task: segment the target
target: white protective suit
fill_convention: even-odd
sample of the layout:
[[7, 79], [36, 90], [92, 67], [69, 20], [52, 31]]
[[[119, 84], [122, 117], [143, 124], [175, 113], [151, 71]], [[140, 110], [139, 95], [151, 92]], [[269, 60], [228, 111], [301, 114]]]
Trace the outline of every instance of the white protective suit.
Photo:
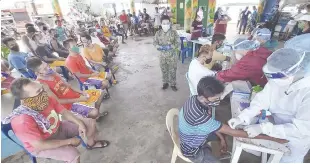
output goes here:
[[302, 163], [305, 156], [310, 148], [310, 77], [307, 77], [295, 82], [289, 86], [283, 87], [279, 86], [272, 82], [268, 82], [263, 90], [257, 94], [251, 103], [249, 108], [245, 109], [238, 117], [243, 120], [249, 125], [252, 118], [259, 114], [262, 109], [267, 109], [271, 112], [274, 119], [275, 123], [272, 129], [270, 136], [289, 140], [289, 143], [287, 143], [291, 151], [291, 154], [285, 154], [281, 160], [281, 162]]

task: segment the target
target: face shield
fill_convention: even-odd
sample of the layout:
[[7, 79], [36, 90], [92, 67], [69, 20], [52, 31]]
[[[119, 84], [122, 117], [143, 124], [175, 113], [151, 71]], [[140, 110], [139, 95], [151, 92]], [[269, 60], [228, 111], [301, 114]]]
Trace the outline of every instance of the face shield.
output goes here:
[[305, 58], [306, 54], [305, 52], [301, 53], [293, 49], [283, 48], [274, 52], [267, 60], [267, 62], [263, 68], [263, 71], [265, 75], [268, 79], [281, 79], [289, 77], [294, 77], [301, 69], [302, 64]]

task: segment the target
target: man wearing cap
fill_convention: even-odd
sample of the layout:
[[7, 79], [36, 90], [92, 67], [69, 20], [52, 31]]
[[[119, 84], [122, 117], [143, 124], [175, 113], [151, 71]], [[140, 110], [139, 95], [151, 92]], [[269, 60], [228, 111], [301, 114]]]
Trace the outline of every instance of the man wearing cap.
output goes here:
[[233, 46], [234, 52], [238, 61], [235, 65], [233, 65], [230, 69], [218, 72], [216, 76], [218, 80], [225, 82], [230, 82], [238, 80], [242, 80], [249, 81], [254, 85], [258, 85], [263, 86], [267, 83], [267, 79], [264, 76], [262, 69], [266, 62], [268, 57], [273, 53], [269, 50], [263, 46], [270, 38], [271, 32], [267, 29], [258, 29], [259, 36], [255, 35], [254, 40], [240, 39], [236, 40]]
[[[305, 46], [309, 43], [310, 34], [306, 34], [309, 36], [298, 36], [288, 41], [284, 47], [274, 52], [268, 59], [266, 64], [263, 68], [264, 73], [269, 80], [263, 90], [256, 95], [248, 108], [244, 109], [238, 117], [230, 119], [228, 123], [233, 128], [239, 125], [249, 125], [244, 128], [250, 137], [254, 137], [259, 134], [265, 134], [269, 136], [275, 137], [288, 140], [287, 146], [290, 150], [290, 153], [285, 153], [279, 162], [292, 163], [302, 163], [310, 148], [310, 112], [309, 108], [310, 104], [310, 76], [308, 76], [310, 63], [309, 56], [310, 48]], [[257, 115], [259, 115], [262, 109], [268, 110], [273, 118], [274, 122], [265, 122], [263, 123], [250, 125]]]

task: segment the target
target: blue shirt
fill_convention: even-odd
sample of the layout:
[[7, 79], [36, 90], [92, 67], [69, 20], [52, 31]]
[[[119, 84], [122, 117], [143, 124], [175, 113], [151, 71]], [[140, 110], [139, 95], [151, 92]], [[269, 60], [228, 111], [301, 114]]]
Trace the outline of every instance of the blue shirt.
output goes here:
[[209, 108], [201, 104], [198, 100], [196, 95], [189, 98], [180, 111], [179, 116], [179, 130], [180, 142], [181, 142], [180, 146], [182, 154], [187, 157], [191, 157], [195, 155], [206, 142], [209, 134], [214, 132], [221, 128], [222, 123], [212, 118], [213, 117], [207, 113]]
[[28, 55], [27, 54], [23, 52], [19, 52], [11, 51], [8, 57], [8, 60], [10, 67], [17, 69], [15, 70], [26, 69], [26, 57], [28, 57]]

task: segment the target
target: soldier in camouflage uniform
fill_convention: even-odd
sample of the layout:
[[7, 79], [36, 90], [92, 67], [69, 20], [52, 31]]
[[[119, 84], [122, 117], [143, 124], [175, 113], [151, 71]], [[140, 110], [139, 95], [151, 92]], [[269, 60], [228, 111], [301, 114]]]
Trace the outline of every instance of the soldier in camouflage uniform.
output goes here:
[[176, 82], [176, 74], [178, 57], [178, 53], [180, 49], [180, 40], [178, 35], [176, 31], [172, 29], [171, 28], [170, 18], [167, 16], [163, 16], [161, 19], [161, 23], [162, 29], [157, 32], [156, 33], [154, 40], [154, 45], [160, 52], [160, 65], [163, 77], [163, 85], [162, 89], [167, 89], [170, 83], [170, 85], [173, 91], [177, 91]]

